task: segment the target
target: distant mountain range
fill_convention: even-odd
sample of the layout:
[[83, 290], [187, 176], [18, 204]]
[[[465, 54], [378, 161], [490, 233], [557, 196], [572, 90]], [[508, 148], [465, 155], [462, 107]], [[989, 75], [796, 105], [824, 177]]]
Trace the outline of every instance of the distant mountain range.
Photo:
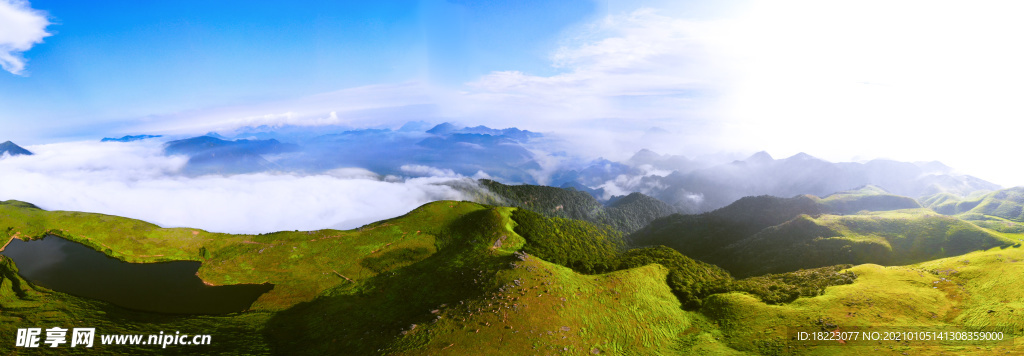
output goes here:
[[[792, 196], [806, 194], [822, 196], [867, 185], [874, 185], [899, 196], [920, 197], [941, 193], [962, 197], [974, 192], [998, 190], [1000, 186], [972, 176], [954, 174], [952, 169], [938, 162], [910, 163], [879, 159], [863, 163], [848, 162], [832, 163], [801, 153], [785, 159], [775, 159], [765, 152], [759, 152], [744, 160], [705, 167], [679, 156], [664, 157], [645, 150], [635, 154], [628, 164], [604, 164], [609, 170], [621, 174], [637, 174], [640, 165], [656, 165], [662, 169], [679, 168], [670, 174], [663, 175], [634, 176], [635, 184], [622, 188], [643, 192], [668, 203], [686, 213], [700, 213], [723, 207], [745, 196], [769, 195], [776, 196]], [[579, 180], [581, 184], [593, 183]]]
[[[423, 126], [410, 123], [398, 130], [384, 129], [365, 129], [304, 136], [299, 129], [285, 128], [281, 134], [271, 130], [260, 132], [247, 131], [240, 135], [249, 139], [230, 140], [215, 133], [167, 143], [165, 153], [169, 155], [183, 154], [191, 157], [184, 171], [188, 174], [203, 174], [214, 173], [229, 174], [265, 171], [286, 171], [308, 173], [321, 173], [337, 168], [359, 167], [384, 175], [420, 176], [445, 171], [465, 176], [500, 177], [503, 181], [533, 183], [537, 181], [531, 173], [542, 169], [524, 144], [542, 135], [516, 128], [494, 129], [483, 126], [459, 128], [447, 122], [423, 131]], [[279, 141], [277, 137], [284, 138], [304, 137], [295, 144]]]
[[5, 141], [7, 142], [0, 143], [0, 156], [5, 154], [13, 156], [24, 155], [33, 155], [33, 153], [25, 149], [10, 141]]
[[280, 154], [298, 150], [298, 146], [293, 144], [283, 144], [274, 139], [266, 140], [240, 140], [230, 141], [208, 136], [202, 136], [187, 139], [168, 142], [165, 147], [165, 153], [169, 155], [186, 155], [190, 157], [184, 169], [185, 173], [192, 174], [232, 174], [249, 173], [270, 170], [279, 167], [263, 157], [263, 155]]
[[105, 138], [101, 139], [101, 142], [130, 142], [142, 140], [152, 138], [158, 138], [163, 136], [161, 135], [127, 135], [120, 138]]
[[[182, 172], [189, 175], [248, 173], [274, 171], [319, 174], [339, 168], [364, 168], [384, 177], [451, 176], [457, 175], [491, 180], [505, 184], [541, 184], [584, 192], [596, 198], [598, 204], [605, 204], [614, 196], [642, 193], [668, 204], [676, 211], [691, 214], [713, 211], [746, 196], [793, 196], [806, 194], [821, 196], [870, 185], [899, 196], [915, 198], [944, 194], [961, 199], [973, 193], [999, 190], [1000, 186], [972, 176], [961, 175], [939, 162], [910, 163], [879, 159], [862, 163], [850, 162], [833, 163], [802, 153], [783, 159], [776, 159], [764, 151], [743, 159], [729, 162], [721, 158], [690, 158], [679, 155], [663, 155], [646, 149], [638, 151], [629, 160], [617, 161], [602, 158], [587, 160], [556, 152], [541, 144], [542, 134], [513, 127], [497, 129], [484, 126], [466, 127], [444, 122], [435, 126], [415, 120], [395, 130], [385, 128], [347, 129], [336, 127], [252, 127], [239, 130], [231, 138], [212, 132], [202, 136], [167, 142], [165, 154], [190, 156]], [[157, 137], [152, 135], [137, 135], [102, 140], [124, 142]]]

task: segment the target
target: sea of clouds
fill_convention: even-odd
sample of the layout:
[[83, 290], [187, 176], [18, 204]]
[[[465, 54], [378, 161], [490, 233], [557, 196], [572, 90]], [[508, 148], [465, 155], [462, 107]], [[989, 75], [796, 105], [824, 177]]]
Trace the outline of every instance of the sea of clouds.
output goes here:
[[316, 175], [304, 175], [289, 173], [263, 173], [226, 176], [214, 175], [187, 177], [177, 173], [187, 161], [187, 156], [163, 156], [161, 141], [148, 140], [126, 143], [75, 142], [28, 146], [36, 155], [0, 157], [0, 200], [14, 199], [29, 202], [47, 210], [85, 211], [129, 217], [146, 221], [165, 227], [193, 227], [217, 232], [240, 233], [259, 233], [286, 230], [311, 230], [327, 228], [350, 229], [372, 222], [402, 215], [423, 204], [438, 200], [462, 200], [466, 198], [462, 190], [453, 188], [454, 183], [471, 183], [470, 179], [451, 174], [433, 177], [430, 167], [415, 167], [416, 177], [382, 177], [360, 168], [339, 169]]

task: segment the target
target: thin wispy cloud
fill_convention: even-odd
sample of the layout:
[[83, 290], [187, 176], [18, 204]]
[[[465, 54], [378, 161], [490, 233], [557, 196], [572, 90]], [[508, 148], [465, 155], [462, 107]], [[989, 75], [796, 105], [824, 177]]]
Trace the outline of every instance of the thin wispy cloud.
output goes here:
[[16, 75], [25, 75], [25, 67], [26, 61], [22, 54], [37, 44], [42, 43], [44, 38], [52, 35], [45, 30], [51, 24], [47, 17], [46, 13], [32, 8], [28, 1], [18, 0], [0, 0], [0, 67], [9, 72]]
[[155, 115], [146, 118], [139, 123], [132, 123], [125, 126], [123, 132], [146, 132], [170, 134], [200, 134], [212, 131], [221, 132], [231, 132], [240, 128], [262, 126], [272, 127], [291, 126], [339, 126], [364, 127], [384, 124], [399, 125], [404, 122], [431, 116], [437, 101], [433, 98], [441, 93], [422, 83], [408, 82], [396, 84], [384, 84], [349, 88], [305, 97], [267, 101], [242, 105], [198, 109], [184, 112]]
[[470, 89], [461, 99], [467, 103], [460, 108], [484, 117], [496, 117], [508, 120], [519, 118], [537, 123], [540, 129], [561, 130], [596, 124], [602, 127], [615, 126], [615, 132], [627, 127], [640, 132], [654, 126], [690, 127], [710, 118], [704, 114], [702, 100], [712, 99], [721, 86], [725, 73], [707, 52], [701, 34], [706, 25], [700, 22], [669, 17], [654, 9], [645, 8], [628, 13], [608, 16], [575, 32], [551, 56], [551, 65], [562, 72], [548, 77], [515, 71], [496, 71], [468, 84]]
[[[704, 23], [665, 16], [655, 9], [641, 9], [632, 12], [610, 16], [577, 31], [550, 55], [550, 63], [562, 72], [552, 76], [539, 76], [516, 71], [499, 71], [488, 74], [459, 88], [440, 87], [418, 82], [352, 88], [305, 98], [152, 117], [144, 124], [127, 128], [124, 132], [189, 133], [220, 132], [246, 126], [281, 126], [348, 125], [354, 127], [381, 125], [396, 127], [409, 120], [451, 121], [502, 128], [513, 126], [531, 130], [548, 132], [568, 140], [581, 152], [594, 157], [616, 155], [646, 147], [673, 151], [694, 150], [705, 144], [710, 118], [700, 100], [718, 93], [724, 71], [705, 52], [704, 39], [693, 34], [706, 32]], [[703, 133], [681, 142], [644, 142], [650, 128], [656, 126], [675, 134], [683, 135], [700, 129]]]

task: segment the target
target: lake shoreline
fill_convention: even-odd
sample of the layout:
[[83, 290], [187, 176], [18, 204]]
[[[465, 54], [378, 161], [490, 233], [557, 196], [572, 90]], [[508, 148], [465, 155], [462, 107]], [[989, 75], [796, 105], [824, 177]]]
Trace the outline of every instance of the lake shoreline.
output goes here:
[[250, 309], [257, 299], [274, 288], [271, 283], [253, 284], [248, 283], [218, 286], [204, 280], [198, 276], [202, 261], [170, 261], [147, 263], [132, 263], [116, 258], [85, 244], [53, 234], [48, 234], [42, 239], [15, 241], [13, 237], [8, 241], [2, 254], [18, 266], [21, 277], [30, 282], [58, 292], [107, 302], [126, 309], [167, 314], [207, 314], [211, 315], [244, 312]]
[[18, 234], [16, 233], [15, 235], [10, 237], [3, 245], [4, 246], [0, 246], [0, 252], [3, 252], [6, 248], [14, 239], [18, 238]]

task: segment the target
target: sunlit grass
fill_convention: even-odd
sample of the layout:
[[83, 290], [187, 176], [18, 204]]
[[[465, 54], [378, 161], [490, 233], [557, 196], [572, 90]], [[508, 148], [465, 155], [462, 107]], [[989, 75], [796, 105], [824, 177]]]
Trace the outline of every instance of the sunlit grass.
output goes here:
[[[879, 329], [927, 325], [938, 330], [975, 326], [1000, 326], [1023, 334], [1024, 289], [1016, 288], [1024, 277], [1024, 250], [1017, 247], [997, 247], [905, 266], [858, 265], [846, 270], [858, 276], [851, 284], [826, 286], [819, 296], [798, 298], [786, 304], [769, 305], [750, 293], [731, 292], [708, 295], [698, 310], [685, 310], [666, 282], [670, 270], [656, 263], [604, 274], [589, 275], [519, 252], [527, 241], [516, 233], [511, 208], [496, 208], [461, 202], [435, 202], [400, 217], [348, 231], [281, 232], [261, 235], [226, 235], [190, 229], [164, 229], [134, 220], [95, 214], [44, 211], [12, 203], [0, 205], [0, 228], [6, 229], [8, 237], [35, 237], [57, 232], [76, 241], [85, 241], [127, 261], [144, 262], [179, 258], [204, 262], [199, 276], [213, 284], [274, 282], [276, 288], [254, 304], [254, 311], [221, 316], [172, 316], [128, 311], [106, 304], [34, 287], [19, 278], [8, 261], [0, 269], [0, 331], [13, 336], [17, 327], [59, 326], [94, 326], [106, 333], [142, 333], [175, 330], [212, 334], [221, 342], [200, 352], [252, 354], [590, 354], [849, 354], [849, 347], [804, 347], [793, 343], [788, 330], [820, 331], [820, 319], [836, 327], [871, 326]], [[925, 241], [964, 232], [1017, 240], [1021, 234], [1000, 232], [920, 209], [841, 216], [804, 217], [802, 222], [842, 231], [838, 238], [875, 245], [885, 240], [892, 251], [931, 251]], [[1020, 343], [993, 347], [955, 346], [906, 347], [895, 343], [857, 348], [866, 354], [983, 354], [1024, 352]], [[156, 348], [125, 347], [111, 352], [150, 353]]]

